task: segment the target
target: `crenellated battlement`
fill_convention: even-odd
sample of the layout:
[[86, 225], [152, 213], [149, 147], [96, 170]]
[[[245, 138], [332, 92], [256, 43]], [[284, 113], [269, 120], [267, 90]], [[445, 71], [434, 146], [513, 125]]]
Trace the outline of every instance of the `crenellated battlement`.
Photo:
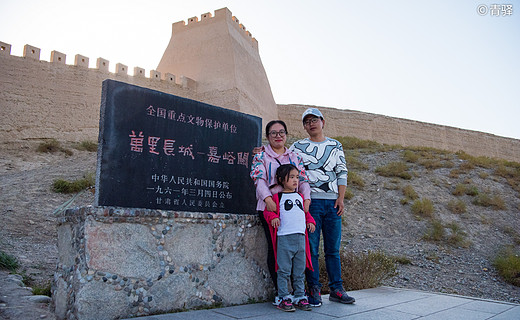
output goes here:
[[202, 13], [200, 20], [196, 16], [187, 19], [187, 23], [183, 21], [176, 22], [172, 24], [172, 33], [174, 34], [178, 33], [194, 28], [221, 21], [226, 21], [233, 27], [246, 39], [250, 42], [252, 46], [258, 50], [258, 42], [246, 28], [244, 25], [239, 22], [239, 19], [232, 15], [231, 11], [225, 7], [214, 12], [214, 16], [210, 13]]
[[6, 43], [0, 42], [0, 54], [4, 55], [10, 55], [11, 53], [11, 45]]
[[109, 79], [191, 99], [226, 106], [233, 105], [230, 99], [198, 93], [198, 82], [183, 75], [183, 72], [160, 72], [156, 70], [148, 71], [140, 67], [133, 68], [133, 75], [128, 65], [121, 63], [115, 63], [115, 71], [109, 71], [110, 62], [106, 59], [98, 58], [94, 67], [89, 67], [90, 58], [79, 54], [70, 57], [61, 52], [53, 50], [50, 54], [50, 61], [41, 60], [41, 49], [34, 46], [26, 45], [21, 56], [11, 54], [11, 44], [0, 42], [0, 104], [0, 143], [34, 139], [51, 138], [69, 141], [97, 140], [98, 135], [100, 99], [103, 80]]
[[[51, 68], [54, 66], [67, 66], [85, 69], [113, 75], [126, 77], [147, 78], [145, 69], [140, 67], [134, 67], [133, 75], [128, 74], [129, 69], [127, 65], [120, 63], [116, 63], [115, 68], [115, 73], [111, 73], [109, 70], [109, 60], [100, 57], [96, 61], [96, 68], [89, 68], [90, 59], [88, 57], [78, 54], [74, 55], [74, 64], [70, 65], [66, 64], [67, 57], [66, 54], [56, 51], [52, 51], [50, 57], [50, 61], [40, 60], [41, 49], [26, 43], [23, 50], [23, 54], [21, 58], [29, 59], [35, 61], [49, 62]], [[181, 75], [177, 76], [169, 73], [163, 75], [159, 72], [155, 70], [150, 70], [148, 79], [156, 81], [160, 81], [168, 84], [181, 86], [182, 88], [196, 91], [197, 85], [196, 81]], [[19, 59], [21, 57], [11, 55], [11, 44], [0, 42], [0, 55], [4, 57], [8, 56]]]
[[[260, 58], [257, 41], [226, 7], [188, 20], [173, 23], [171, 39], [156, 70], [147, 71], [140, 67], [134, 67], [132, 76], [128, 65], [116, 63], [114, 72], [109, 71], [110, 61], [98, 57], [94, 68], [89, 68], [89, 58], [79, 54], [69, 58], [69, 65], [65, 53], [52, 50], [49, 62], [41, 60], [41, 49], [30, 45], [25, 45], [22, 57], [11, 55], [11, 44], [0, 42], [0, 126], [0, 142], [19, 141], [33, 139], [52, 138], [68, 141], [96, 140], [98, 136], [100, 98], [102, 82], [106, 79], [116, 80], [229, 109], [260, 116], [265, 123], [273, 119], [282, 119], [287, 122], [290, 131], [301, 136], [306, 134], [301, 126], [301, 114], [307, 106], [294, 105], [277, 106], [272, 95], [269, 83]], [[404, 146], [424, 146], [455, 151], [462, 150], [472, 155], [497, 157], [513, 161], [520, 161], [520, 140], [501, 137], [479, 132], [348, 110], [321, 108], [328, 120], [327, 135], [347, 135], [389, 144], [400, 144]]]

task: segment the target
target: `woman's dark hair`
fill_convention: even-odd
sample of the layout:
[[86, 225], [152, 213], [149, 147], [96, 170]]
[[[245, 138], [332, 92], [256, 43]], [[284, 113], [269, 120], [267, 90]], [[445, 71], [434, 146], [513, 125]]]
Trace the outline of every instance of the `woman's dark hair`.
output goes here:
[[270, 128], [275, 124], [281, 124], [286, 132], [286, 135], [288, 132], [287, 127], [284, 121], [280, 120], [271, 120], [266, 126], [266, 137], [270, 136], [269, 135]]
[[283, 182], [286, 181], [291, 171], [295, 169], [298, 170], [298, 169], [295, 165], [291, 164], [283, 164], [278, 167], [276, 171], [276, 180], [279, 185], [283, 186]]

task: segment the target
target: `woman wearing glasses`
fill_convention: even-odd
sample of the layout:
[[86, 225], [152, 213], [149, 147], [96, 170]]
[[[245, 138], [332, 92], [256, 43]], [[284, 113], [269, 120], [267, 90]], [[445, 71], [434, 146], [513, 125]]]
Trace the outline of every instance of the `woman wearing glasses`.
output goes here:
[[[273, 248], [268, 224], [265, 220], [263, 213], [265, 208], [269, 211], [276, 212], [277, 208], [272, 196], [273, 195], [282, 191], [282, 187], [278, 185], [275, 176], [277, 168], [283, 164], [293, 164], [299, 169], [299, 183], [297, 191], [303, 195], [304, 199], [304, 211], [308, 212], [310, 204], [310, 189], [302, 158], [296, 153], [289, 150], [285, 147], [287, 131], [287, 126], [282, 120], [272, 120], [266, 126], [266, 137], [269, 143], [261, 148], [261, 152], [257, 153], [254, 157], [250, 175], [254, 182], [256, 187], [257, 209], [268, 243], [267, 265], [276, 290], [277, 290], [277, 274], [275, 270], [275, 263]], [[277, 305], [281, 302], [280, 298], [276, 296], [274, 304]]]

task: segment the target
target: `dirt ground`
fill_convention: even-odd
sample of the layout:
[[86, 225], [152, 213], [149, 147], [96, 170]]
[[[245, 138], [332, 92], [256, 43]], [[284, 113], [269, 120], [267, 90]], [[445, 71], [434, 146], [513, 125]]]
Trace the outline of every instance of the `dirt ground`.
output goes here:
[[[406, 256], [412, 263], [398, 266], [398, 275], [384, 282], [388, 285], [437, 292], [443, 292], [520, 303], [520, 289], [503, 281], [493, 267], [492, 260], [499, 248], [505, 245], [515, 245], [515, 234], [519, 235], [518, 222], [520, 218], [520, 200], [518, 194], [502, 178], [492, 176], [492, 172], [478, 168], [468, 175], [453, 178], [449, 177], [450, 169], [427, 170], [417, 165], [411, 165], [415, 173], [413, 180], [403, 181], [379, 176], [374, 171], [376, 167], [401, 159], [398, 150], [382, 153], [361, 156], [360, 160], [370, 168], [358, 172], [365, 182], [365, 188], [354, 188], [354, 197], [346, 203], [346, 214], [344, 220], [343, 242], [345, 249], [360, 252], [379, 250], [397, 256]], [[40, 141], [26, 141], [21, 143], [0, 145], [0, 250], [16, 257], [21, 265], [19, 272], [26, 276], [26, 286], [44, 286], [51, 282], [57, 261], [57, 238], [55, 210], [74, 196], [55, 193], [51, 189], [53, 181], [58, 178], [72, 180], [95, 173], [97, 153], [75, 150], [72, 144], [63, 146], [74, 152], [71, 157], [62, 152], [50, 153], [35, 152]], [[428, 220], [415, 217], [410, 210], [410, 205], [399, 204], [403, 196], [401, 189], [406, 184], [412, 185], [420, 197], [428, 197], [435, 202], [436, 217], [445, 223], [456, 222], [466, 233], [470, 246], [451, 246], [445, 243], [431, 243], [421, 239], [428, 228]], [[0, 318], [17, 319], [54, 318], [48, 304], [30, 303], [23, 298], [31, 292], [6, 282], [7, 272], [1, 271], [0, 276]], [[502, 197], [506, 204], [506, 209], [497, 211], [472, 205], [469, 196], [461, 197], [468, 205], [467, 213], [456, 216], [445, 207], [449, 201], [455, 199], [451, 192], [456, 184], [469, 180], [481, 190], [487, 190]], [[73, 201], [72, 206], [92, 205], [94, 198], [92, 193], [86, 192]], [[458, 159], [454, 159], [455, 166], [462, 162]]]
[[[49, 284], [53, 276], [57, 261], [57, 232], [54, 211], [74, 196], [55, 193], [50, 190], [54, 180], [59, 178], [70, 180], [81, 178], [84, 174], [95, 173], [96, 154], [92, 152], [80, 151], [70, 148], [75, 153], [71, 156], [66, 156], [63, 152], [52, 153], [40, 153], [35, 151], [39, 142], [34, 141], [15, 144], [4, 144], [0, 148], [0, 250], [16, 257], [22, 267], [17, 271], [25, 276], [25, 285], [33, 287], [43, 287]], [[19, 286], [11, 287], [12, 283], [4, 281], [7, 273], [2, 271], [0, 275], [0, 297], [4, 296], [7, 303], [6, 307], [0, 307], [0, 318], [11, 319], [38, 319], [37, 315], [50, 319], [54, 317], [47, 304], [29, 302], [22, 297], [32, 292]], [[87, 192], [75, 200], [73, 205], [85, 205], [93, 203], [94, 197], [91, 193]]]

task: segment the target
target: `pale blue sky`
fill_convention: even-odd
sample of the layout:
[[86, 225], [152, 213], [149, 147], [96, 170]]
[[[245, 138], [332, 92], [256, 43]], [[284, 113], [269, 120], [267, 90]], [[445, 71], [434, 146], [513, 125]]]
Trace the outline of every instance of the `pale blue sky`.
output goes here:
[[[67, 54], [67, 63], [72, 64], [77, 53], [90, 58], [90, 66], [94, 68], [97, 57], [108, 58], [112, 72], [119, 61], [132, 69], [137, 66], [150, 70], [155, 69], [170, 39], [172, 23], [224, 7], [228, 7], [259, 42], [260, 53], [276, 102], [282, 104], [307, 104], [368, 112], [480, 131], [520, 139], [520, 0], [495, 1], [451, 0], [331, 0], [315, 1], [255, 0], [185, 0], [67, 1], [1, 0], [2, 23], [0, 41], [11, 43], [13, 55], [21, 56], [25, 43], [41, 48], [41, 59], [49, 61], [52, 49]], [[489, 10], [492, 4], [513, 4], [513, 14], [509, 16], [478, 15], [477, 8], [481, 3]]]

